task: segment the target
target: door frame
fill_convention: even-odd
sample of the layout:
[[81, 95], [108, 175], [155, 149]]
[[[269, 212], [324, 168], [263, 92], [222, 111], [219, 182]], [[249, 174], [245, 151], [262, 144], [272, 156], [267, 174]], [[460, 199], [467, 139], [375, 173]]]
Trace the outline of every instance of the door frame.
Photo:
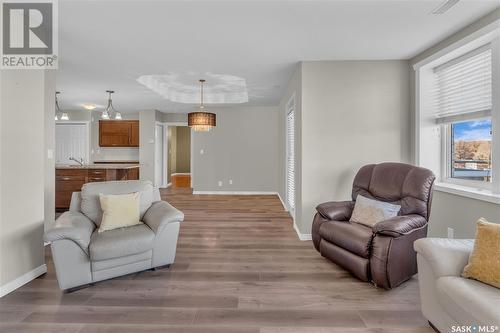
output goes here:
[[[195, 132], [191, 130], [190, 133], [190, 186], [192, 189], [193, 177], [194, 173], [193, 166], [193, 132]], [[176, 127], [182, 126], [184, 127], [188, 127], [188, 122], [164, 122], [163, 124], [167, 126]], [[168, 156], [168, 154], [165, 155]], [[167, 167], [168, 169], [168, 164]]]
[[[155, 121], [155, 133], [158, 126], [162, 127], [162, 133], [163, 131], [162, 140], [163, 143], [161, 161], [162, 159], [162, 183], [157, 186], [160, 188], [164, 188], [168, 187], [167, 181], [168, 159], [168, 126], [163, 122]], [[158, 144], [156, 141], [156, 132], [155, 134], [155, 145], [154, 154], [156, 155], [156, 146]], [[155, 168], [156, 170], [156, 156], [155, 156], [154, 160]], [[156, 177], [156, 171], [153, 176]]]
[[82, 125], [82, 124], [86, 126], [86, 153], [85, 162], [86, 164], [90, 164], [91, 147], [91, 132], [90, 121], [83, 121], [63, 120], [59, 120], [55, 121], [55, 126], [60, 125]]

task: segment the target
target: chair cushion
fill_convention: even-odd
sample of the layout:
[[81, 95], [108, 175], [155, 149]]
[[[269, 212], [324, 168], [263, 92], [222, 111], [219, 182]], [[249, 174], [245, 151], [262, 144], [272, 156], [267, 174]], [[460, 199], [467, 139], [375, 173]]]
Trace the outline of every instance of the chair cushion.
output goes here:
[[110, 195], [100, 194], [100, 203], [103, 214], [100, 226], [98, 232], [102, 232], [125, 227], [141, 224], [140, 217], [140, 200], [141, 192], [135, 192], [130, 194]]
[[500, 325], [500, 289], [488, 285], [474, 280], [453, 276], [446, 276], [438, 279], [436, 287], [438, 300], [449, 315], [458, 323], [462, 324], [475, 325], [479, 324], [486, 325]]
[[151, 250], [153, 246], [155, 235], [151, 229], [146, 224], [141, 224], [133, 226], [111, 230], [100, 233], [94, 231], [91, 238], [89, 249], [91, 261], [117, 258], [140, 253]]
[[462, 276], [467, 278], [471, 278], [493, 286], [500, 289], [500, 224], [487, 222], [484, 218], [480, 218], [477, 222], [476, 236], [473, 250], [470, 256], [468, 264], [464, 269]]
[[147, 209], [151, 206], [153, 199], [153, 187], [150, 181], [142, 181], [135, 180], [131, 181], [121, 181], [97, 182], [84, 184], [81, 191], [81, 211], [99, 227], [102, 219], [102, 210], [100, 205], [99, 194], [128, 194], [136, 192], [141, 192], [140, 205], [140, 215], [141, 221]]
[[395, 205], [390, 203], [367, 198], [361, 195], [358, 195], [355, 204], [350, 221], [360, 223], [365, 225], [369, 227], [372, 227], [379, 222], [387, 220], [396, 216], [398, 213], [401, 207], [400, 205]]
[[327, 241], [364, 258], [369, 258], [370, 254], [370, 249], [373, 236], [372, 228], [356, 223], [340, 221], [329, 221], [322, 224], [319, 230], [320, 236]]

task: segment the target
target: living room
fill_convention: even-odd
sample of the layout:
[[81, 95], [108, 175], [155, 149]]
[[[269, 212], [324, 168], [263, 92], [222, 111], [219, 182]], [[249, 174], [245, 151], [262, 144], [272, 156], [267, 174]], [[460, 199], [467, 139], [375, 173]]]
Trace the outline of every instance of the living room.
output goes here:
[[[214, 1], [41, 1], [48, 6], [2, 1], [4, 42], [1, 74], [0, 143], [0, 331], [5, 332], [420, 332], [497, 331], [500, 324], [500, 230], [500, 137], [496, 130], [500, 125], [500, 0], [218, 2]], [[28, 59], [45, 60], [28, 66]], [[26, 33], [16, 35], [18, 24]]]

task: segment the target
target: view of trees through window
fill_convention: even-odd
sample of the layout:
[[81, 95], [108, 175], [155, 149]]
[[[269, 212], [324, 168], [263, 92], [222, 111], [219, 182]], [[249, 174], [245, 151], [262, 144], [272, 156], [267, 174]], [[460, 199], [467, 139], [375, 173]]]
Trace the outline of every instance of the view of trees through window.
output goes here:
[[492, 144], [492, 130], [491, 119], [478, 120], [462, 122], [452, 124], [452, 164], [451, 169], [453, 178], [491, 182]]

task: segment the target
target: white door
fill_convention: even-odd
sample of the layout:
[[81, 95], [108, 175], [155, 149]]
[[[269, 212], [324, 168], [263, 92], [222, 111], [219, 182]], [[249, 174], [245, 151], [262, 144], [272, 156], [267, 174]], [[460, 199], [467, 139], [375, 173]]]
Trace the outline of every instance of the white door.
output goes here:
[[56, 135], [55, 139], [56, 155], [56, 164], [75, 164], [76, 162], [70, 160], [71, 157], [84, 161], [84, 163], [89, 163], [89, 138], [88, 123], [56, 123], [55, 130]]
[[164, 149], [165, 145], [164, 134], [164, 127], [160, 124], [156, 124], [155, 131], [155, 187], [165, 187], [164, 176]]

